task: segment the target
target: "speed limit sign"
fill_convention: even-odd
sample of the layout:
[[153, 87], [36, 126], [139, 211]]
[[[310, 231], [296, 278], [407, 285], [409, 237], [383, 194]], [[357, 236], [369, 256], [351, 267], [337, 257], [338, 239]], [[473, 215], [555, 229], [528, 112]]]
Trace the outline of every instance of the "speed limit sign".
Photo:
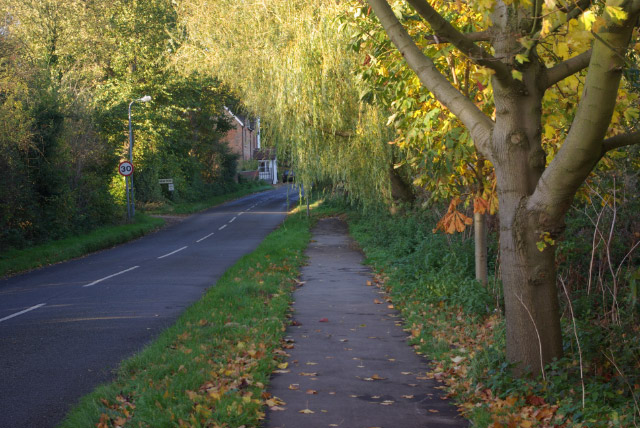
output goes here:
[[128, 161], [122, 161], [119, 165], [119, 173], [123, 176], [129, 176], [133, 174], [134, 168], [132, 163]]

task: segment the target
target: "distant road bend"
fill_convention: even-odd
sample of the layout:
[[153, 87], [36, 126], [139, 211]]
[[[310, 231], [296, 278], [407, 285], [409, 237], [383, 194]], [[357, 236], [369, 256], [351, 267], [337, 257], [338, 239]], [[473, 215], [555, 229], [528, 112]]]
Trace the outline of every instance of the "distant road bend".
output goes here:
[[284, 220], [288, 202], [294, 204], [298, 198], [298, 189], [290, 185], [245, 197], [195, 215], [153, 234], [118, 247], [0, 281], [0, 428], [50, 428], [59, 423], [73, 404], [100, 383], [110, 380], [120, 361], [138, 351], [162, 330], [172, 324], [186, 307], [195, 301], [240, 257], [254, 250], [262, 240]]

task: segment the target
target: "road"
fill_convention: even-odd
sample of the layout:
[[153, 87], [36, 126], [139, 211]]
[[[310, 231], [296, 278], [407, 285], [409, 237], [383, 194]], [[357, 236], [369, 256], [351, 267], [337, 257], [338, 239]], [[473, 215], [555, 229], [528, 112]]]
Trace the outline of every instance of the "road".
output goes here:
[[[0, 281], [0, 427], [25, 428], [52, 427], [59, 423], [73, 404], [99, 384], [112, 379], [119, 362], [139, 350], [175, 321], [184, 309], [199, 298], [241, 256], [252, 251], [285, 218], [287, 203], [287, 186], [278, 189], [245, 197], [192, 216], [181, 222], [130, 243], [84, 257]], [[297, 191], [290, 187], [289, 194], [292, 201], [297, 199]]]

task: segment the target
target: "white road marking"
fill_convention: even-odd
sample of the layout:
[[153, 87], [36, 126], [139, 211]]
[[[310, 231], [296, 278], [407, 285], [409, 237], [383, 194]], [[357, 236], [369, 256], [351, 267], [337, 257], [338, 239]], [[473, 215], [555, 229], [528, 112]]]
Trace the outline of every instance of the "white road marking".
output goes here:
[[19, 312], [13, 314], [0, 319], [0, 322], [2, 322], [18, 316], [28, 312], [39, 308], [45, 305], [46, 305], [46, 303], [42, 303], [37, 305], [36, 305]]
[[208, 238], [213, 235], [215, 234], [213, 233], [211, 233], [207, 235], [200, 239], [195, 242], [198, 243]]
[[133, 267], [114, 274], [108, 276], [97, 280], [85, 285], [83, 285], [83, 289], [85, 287], [89, 287], [99, 283], [103, 281], [114, 277], [128, 272], [138, 268], [141, 266], [135, 266]]
[[237, 217], [234, 217], [228, 222], [231, 223], [236, 220]]
[[227, 224], [223, 225], [221, 227], [220, 226], [218, 230], [222, 230], [227, 227]]
[[174, 251], [159, 257], [156, 258], [161, 259], [170, 256], [179, 252], [187, 248], [188, 248], [188, 246], [184, 246], [184, 247], [178, 249]]
[[244, 214], [244, 212], [240, 212], [239, 214], [238, 212], [238, 216], [240, 216]]

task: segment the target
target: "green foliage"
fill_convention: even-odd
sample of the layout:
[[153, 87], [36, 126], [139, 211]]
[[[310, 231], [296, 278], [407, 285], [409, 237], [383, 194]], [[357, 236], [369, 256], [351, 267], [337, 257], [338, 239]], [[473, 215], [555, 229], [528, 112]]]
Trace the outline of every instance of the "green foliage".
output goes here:
[[488, 291], [474, 280], [473, 242], [462, 235], [448, 236], [441, 234], [434, 234], [432, 230], [435, 220], [431, 214], [419, 211], [393, 215], [384, 210], [372, 211], [366, 213], [350, 212], [351, 232], [363, 247], [369, 261], [379, 269], [383, 270], [399, 287], [395, 289], [402, 295], [402, 299], [417, 299], [426, 303], [436, 303], [445, 302], [450, 305], [464, 307], [468, 312], [478, 315], [486, 314], [493, 309], [493, 299]]
[[[161, 201], [171, 196], [174, 201], [196, 201], [233, 189], [236, 156], [220, 140], [230, 126], [221, 109], [229, 98], [228, 92], [216, 79], [195, 74], [183, 75], [169, 65], [183, 35], [178, 31], [176, 7], [170, 0], [94, 2], [75, 0], [8, 0], [0, 5], [0, 17], [4, 25], [0, 34], [0, 164], [7, 178], [0, 192], [0, 251], [28, 246], [90, 230], [101, 225], [123, 221], [124, 187], [117, 173], [118, 162], [128, 156], [128, 106], [131, 101], [148, 94], [154, 100], [147, 104], [133, 103], [132, 114], [135, 143], [133, 152], [135, 196], [138, 202]], [[171, 195], [157, 183], [159, 178], [174, 178], [175, 190]]]

